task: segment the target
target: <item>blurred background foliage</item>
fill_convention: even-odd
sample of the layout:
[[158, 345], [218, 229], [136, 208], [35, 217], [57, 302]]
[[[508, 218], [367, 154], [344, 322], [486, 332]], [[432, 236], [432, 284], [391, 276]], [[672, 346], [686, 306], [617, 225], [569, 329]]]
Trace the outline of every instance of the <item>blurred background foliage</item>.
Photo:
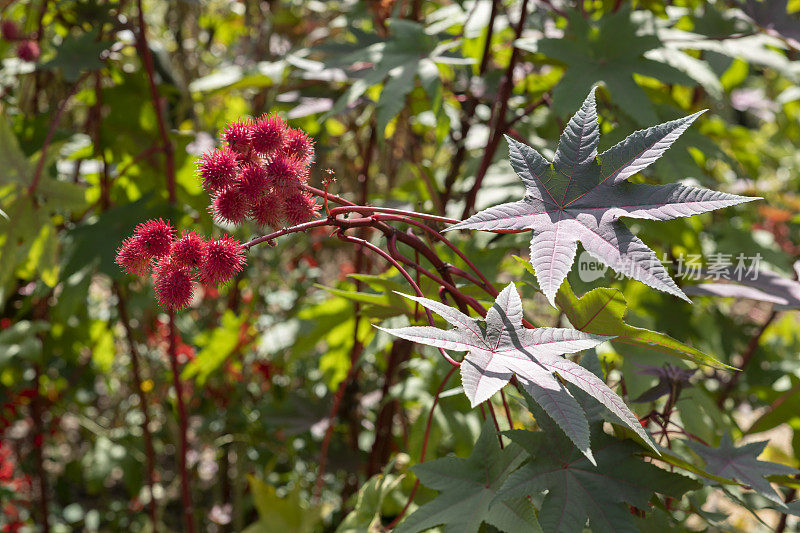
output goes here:
[[[217, 131], [240, 117], [274, 111], [315, 137], [317, 153], [311, 184], [319, 187], [329, 168], [337, 176], [329, 191], [360, 203], [405, 208], [455, 217], [519, 196], [523, 188], [507, 162], [504, 132], [551, 156], [563, 124], [597, 82], [602, 150], [642, 127], [709, 109], [663, 158], [636, 179], [662, 184], [687, 179], [717, 190], [763, 196], [763, 201], [657, 225], [638, 220], [631, 228], [663, 257], [760, 254], [761, 264], [791, 281], [800, 251], [800, 1], [669, 1], [386, 0], [0, 1], [0, 310], [0, 525], [10, 531], [47, 522], [52, 531], [140, 531], [152, 528], [149, 511], [154, 507], [160, 531], [181, 529], [180, 481], [175, 465], [178, 430], [167, 350], [167, 317], [154, 303], [151, 284], [124, 277], [113, 262], [115, 250], [138, 223], [152, 217], [170, 218], [176, 226], [219, 235], [194, 172], [198, 156], [218, 144]], [[378, 257], [362, 254], [319, 230], [250, 250], [246, 272], [223, 290], [205, 289], [191, 308], [177, 317], [179, 358], [189, 411], [189, 455], [194, 517], [202, 531], [378, 530], [401, 511], [416, 477], [408, 468], [419, 461], [428, 410], [449, 367], [434, 351], [397, 344], [368, 324], [405, 325], [412, 310], [390, 294], [393, 289], [409, 291]], [[735, 381], [722, 371], [702, 367], [677, 403], [677, 418], [686, 431], [716, 445], [725, 432], [745, 441], [772, 439], [763, 458], [797, 467], [800, 456], [800, 329], [796, 307], [751, 299], [696, 296], [694, 306], [609, 273], [591, 284], [569, 277], [578, 295], [600, 285], [619, 288], [627, 301], [627, 323], [666, 333], [745, 371]], [[797, 527], [797, 518], [763, 508], [766, 500], [739, 487], [729, 487], [729, 499], [708, 486], [692, 494], [689, 510], [641, 521], [644, 532], [667, 526], [717, 530]], [[511, 255], [527, 256], [527, 236], [474, 233], [453, 237], [491, 280], [518, 281], [532, 321], [540, 325], [566, 322], [532, 286], [533, 278]], [[482, 423], [451, 379], [434, 413], [426, 459], [471, 453]], [[638, 397], [658, 380], [636, 367], [677, 361], [647, 349], [614, 345], [599, 351], [611, 383], [624, 382], [625, 400]], [[319, 502], [311, 498], [333, 396], [341, 387], [342, 401], [335, 423]], [[152, 497], [148, 489], [142, 407], [147, 409], [156, 474]], [[512, 404], [518, 422], [531, 422], [522, 404]], [[414, 505], [430, 500], [436, 493], [421, 487]], [[661, 403], [634, 404], [640, 417]], [[242, 241], [257, 235], [255, 227], [234, 233]], [[442, 260], [459, 266], [459, 259], [443, 248]], [[783, 478], [788, 501], [798, 483]], [[438, 287], [428, 282], [423, 290], [434, 298]]]

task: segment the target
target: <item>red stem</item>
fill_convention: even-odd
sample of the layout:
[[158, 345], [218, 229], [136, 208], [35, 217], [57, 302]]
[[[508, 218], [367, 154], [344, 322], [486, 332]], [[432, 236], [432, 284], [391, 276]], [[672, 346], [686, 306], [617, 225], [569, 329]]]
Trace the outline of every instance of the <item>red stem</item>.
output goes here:
[[73, 86], [68, 95], [64, 98], [50, 121], [50, 125], [47, 133], [42, 145], [40, 156], [37, 162], [32, 181], [28, 188], [28, 194], [31, 195], [35, 193], [42, 175], [48, 149], [51, 143], [59, 122], [70, 100], [74, 96], [82, 82], [87, 78], [88, 73], [81, 76], [77, 82]]
[[188, 449], [188, 419], [183, 397], [182, 385], [180, 379], [180, 372], [177, 359], [176, 330], [174, 312], [169, 312], [169, 356], [173, 377], [173, 386], [175, 390], [178, 413], [180, 448], [178, 462], [181, 479], [181, 492], [183, 511], [183, 519], [187, 533], [194, 533], [195, 527], [190, 492], [189, 478], [186, 460]]
[[125, 330], [130, 351], [134, 384], [143, 416], [142, 428], [145, 446], [146, 460], [146, 480], [150, 494], [150, 500], [148, 508], [152, 524], [153, 533], [158, 532], [157, 510], [154, 489], [155, 481], [155, 456], [150, 428], [150, 422], [147, 399], [142, 383], [139, 353], [136, 346], [126, 306], [126, 302], [119, 285], [115, 283], [114, 288], [117, 295], [119, 317]]
[[[506, 127], [505, 117], [508, 107], [508, 102], [513, 84], [513, 72], [519, 56], [519, 49], [512, 44], [512, 54], [501, 86], [497, 94], [493, 107], [495, 111], [493, 117], [494, 128], [492, 137], [487, 145], [472, 187], [468, 193], [462, 216], [462, 220], [468, 218], [473, 210], [477, 195], [499, 144], [500, 139]], [[515, 31], [515, 40], [520, 38], [527, 16], [528, 0], [523, 0], [519, 19]]]
[[169, 203], [174, 204], [176, 201], [176, 181], [174, 159], [174, 148], [169, 138], [159, 93], [155, 81], [154, 63], [147, 39], [147, 29], [141, 0], [137, 0], [139, 35], [138, 48], [146, 71], [150, 96], [155, 110], [158, 127], [162, 143], [162, 147], [165, 157], [165, 170]]
[[[441, 395], [448, 381], [457, 367], [452, 367], [447, 374], [441, 383], [434, 397], [432, 405], [429, 411], [420, 456], [419, 463], [423, 463], [425, 460], [431, 429], [434, 411], [439, 401]], [[413, 501], [415, 495], [420, 483], [419, 479], [417, 478], [405, 506], [394, 520], [387, 526], [387, 530], [393, 529], [405, 514]]]

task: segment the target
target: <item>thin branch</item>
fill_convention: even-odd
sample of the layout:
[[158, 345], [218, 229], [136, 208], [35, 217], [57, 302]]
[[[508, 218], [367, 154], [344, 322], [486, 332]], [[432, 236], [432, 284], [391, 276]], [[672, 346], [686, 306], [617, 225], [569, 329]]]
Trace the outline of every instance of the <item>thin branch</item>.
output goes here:
[[115, 282], [114, 289], [117, 296], [119, 318], [125, 330], [131, 357], [133, 380], [143, 416], [142, 428], [145, 446], [146, 462], [146, 481], [150, 495], [150, 500], [148, 508], [152, 524], [152, 533], [157, 533], [158, 529], [156, 500], [154, 491], [155, 479], [155, 456], [150, 428], [150, 420], [146, 395], [142, 385], [140, 358], [135, 342], [132, 329], [127, 311], [126, 301], [119, 285]]
[[150, 96], [155, 110], [158, 128], [162, 143], [162, 147], [165, 157], [165, 169], [168, 197], [170, 204], [176, 203], [176, 180], [174, 160], [174, 148], [169, 138], [159, 93], [155, 81], [155, 75], [153, 59], [147, 39], [147, 29], [141, 0], [137, 0], [138, 20], [139, 29], [138, 36], [138, 48], [146, 71]]
[[190, 492], [189, 476], [187, 466], [188, 440], [188, 418], [184, 401], [177, 356], [175, 313], [169, 312], [169, 356], [173, 378], [173, 386], [175, 390], [178, 415], [180, 445], [178, 463], [181, 479], [181, 493], [183, 512], [183, 519], [187, 533], [194, 533], [195, 529], [193, 511]]

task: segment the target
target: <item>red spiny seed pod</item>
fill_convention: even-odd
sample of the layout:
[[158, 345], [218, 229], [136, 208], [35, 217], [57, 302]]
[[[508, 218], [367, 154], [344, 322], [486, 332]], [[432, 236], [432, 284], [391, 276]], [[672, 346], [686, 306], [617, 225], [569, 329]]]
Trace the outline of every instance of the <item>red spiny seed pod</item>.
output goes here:
[[230, 151], [224, 150], [216, 150], [218, 151], [207, 152], [201, 157], [199, 165], [199, 177], [201, 178], [203, 187], [208, 191], [215, 192], [223, 189], [231, 185], [234, 181], [239, 170], [239, 166], [236, 154]]
[[255, 222], [262, 228], [269, 226], [275, 229], [281, 228], [284, 219], [283, 204], [282, 199], [271, 191], [263, 195], [255, 202], [251, 206], [250, 215]]
[[17, 25], [14, 21], [8, 20], [4, 20], [0, 26], [0, 34], [5, 40], [9, 41], [13, 41], [17, 40], [21, 37], [21, 33]]
[[40, 50], [39, 45], [36, 41], [30, 40], [25, 40], [18, 45], [16, 51], [18, 57], [24, 61], [30, 62], [34, 62], [38, 60], [40, 56]]
[[164, 308], [172, 310], [179, 310], [188, 307], [192, 299], [194, 291], [191, 277], [189, 273], [182, 269], [165, 257], [157, 265], [154, 272], [156, 297], [158, 301]]
[[215, 239], [208, 242], [206, 260], [202, 270], [203, 281], [209, 285], [216, 286], [226, 281], [231, 278], [240, 271], [245, 263], [244, 250], [243, 246], [237, 241], [226, 235], [218, 239]]
[[282, 152], [285, 155], [296, 159], [304, 164], [308, 164], [312, 161], [314, 154], [314, 141], [302, 130], [293, 128], [288, 130], [284, 147]]
[[196, 269], [201, 267], [205, 261], [206, 249], [206, 244], [200, 235], [192, 230], [185, 232], [176, 240], [172, 244], [170, 252], [170, 258], [171, 262], [181, 268], [192, 269]]
[[309, 194], [302, 192], [298, 192], [287, 196], [284, 200], [284, 211], [287, 221], [290, 225], [294, 225], [310, 221], [318, 217], [319, 206], [316, 202], [316, 199]]
[[247, 199], [251, 203], [257, 200], [268, 187], [269, 182], [266, 170], [261, 165], [246, 165], [237, 179], [236, 187]]
[[232, 187], [220, 191], [215, 194], [212, 200], [210, 210], [216, 220], [233, 224], [241, 224], [245, 219], [247, 215], [249, 206], [248, 199], [237, 189]]
[[249, 151], [250, 147], [250, 136], [253, 123], [249, 120], [239, 120], [239, 121], [229, 124], [224, 131], [222, 136], [228, 148], [236, 153], [243, 154]]
[[254, 150], [266, 156], [270, 156], [283, 147], [286, 136], [286, 126], [282, 119], [274, 115], [264, 115], [253, 123], [250, 135], [250, 141]]
[[270, 184], [277, 189], [295, 189], [308, 180], [308, 172], [305, 166], [297, 160], [291, 157], [279, 156], [270, 161], [266, 166], [266, 171]]
[[136, 238], [128, 238], [123, 241], [122, 245], [118, 248], [115, 261], [122, 269], [126, 274], [139, 275], [143, 275], [147, 273], [151, 265], [151, 256], [143, 253], [141, 245]]
[[175, 231], [171, 224], [160, 219], [154, 219], [141, 224], [136, 228], [134, 239], [138, 248], [140, 253], [150, 258], [158, 258], [168, 254], [173, 240]]

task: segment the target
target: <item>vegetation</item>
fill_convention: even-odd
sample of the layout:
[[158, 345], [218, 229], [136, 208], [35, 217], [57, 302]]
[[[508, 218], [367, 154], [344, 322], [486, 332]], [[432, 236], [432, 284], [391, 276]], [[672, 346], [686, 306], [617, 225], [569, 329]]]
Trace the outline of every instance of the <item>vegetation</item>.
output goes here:
[[399, 531], [791, 531], [800, 527], [800, 360], [800, 156], [800, 1], [672, 2], [469, 0], [66, 1], [0, 2], [0, 531]]

